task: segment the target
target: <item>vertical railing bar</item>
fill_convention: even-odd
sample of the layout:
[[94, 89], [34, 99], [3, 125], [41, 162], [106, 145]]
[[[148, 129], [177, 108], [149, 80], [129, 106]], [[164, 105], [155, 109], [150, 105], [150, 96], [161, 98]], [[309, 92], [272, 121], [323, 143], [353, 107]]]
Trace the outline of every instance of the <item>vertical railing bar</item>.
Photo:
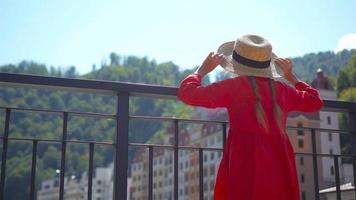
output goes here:
[[149, 179], [149, 183], [148, 187], [149, 191], [149, 197], [148, 195], [149, 200], [152, 200], [153, 198], [153, 146], [149, 146], [149, 175], [148, 173]]
[[174, 122], [174, 200], [178, 200], [178, 154], [179, 136], [179, 123], [178, 119], [175, 119]]
[[6, 171], [7, 149], [8, 151], [8, 139], [9, 131], [10, 119], [11, 109], [7, 108], [6, 109], [5, 118], [5, 122], [3, 142], [2, 158], [1, 169], [0, 188], [0, 199], [4, 199], [5, 177]]
[[203, 186], [204, 182], [203, 171], [203, 148], [199, 148], [199, 199], [202, 200], [204, 199], [204, 195]]
[[[353, 160], [353, 174], [354, 184], [356, 184], [356, 114], [354, 111], [350, 111], [352, 112], [349, 112], [349, 125], [351, 136], [351, 152]], [[356, 199], [356, 187], [354, 187], [354, 196]]]
[[37, 154], [37, 150], [38, 142], [37, 140], [33, 140], [32, 157], [31, 171], [30, 194], [30, 200], [34, 200], [35, 198], [35, 193], [36, 189], [35, 184], [36, 170]]
[[356, 180], [356, 166], [355, 168], [356, 164], [356, 156], [353, 155], [352, 157], [353, 163], [352, 162], [353, 166], [353, 174], [354, 188], [354, 196], [356, 200], [356, 186], [355, 188]]
[[223, 132], [223, 149], [225, 147], [227, 134], [227, 122], [225, 122], [222, 124]]
[[337, 200], [341, 200], [341, 196], [340, 183], [339, 166], [338, 156], [336, 155], [332, 156], [334, 157], [334, 161], [335, 173], [336, 191]]
[[88, 189], [87, 194], [88, 200], [91, 199], [92, 199], [92, 188], [93, 172], [93, 165], [94, 149], [94, 143], [90, 142], [92, 143], [89, 143], [89, 159], [88, 180]]
[[314, 182], [314, 186], [315, 200], [319, 200], [320, 199], [319, 194], [319, 184], [318, 167], [317, 158], [316, 141], [316, 131], [313, 127], [313, 129], [311, 129], [311, 134], [312, 146], [312, 150], [313, 166]]
[[128, 142], [129, 120], [129, 93], [120, 93], [117, 97], [116, 127], [116, 147], [115, 151], [114, 174], [114, 200], [127, 200], [127, 181], [128, 159]]
[[69, 113], [65, 112], [63, 114], [63, 130], [62, 139], [61, 152], [61, 156], [60, 173], [59, 198], [61, 200], [63, 200], [64, 192], [64, 187], [65, 169], [65, 165], [66, 149], [67, 131], [68, 114]]

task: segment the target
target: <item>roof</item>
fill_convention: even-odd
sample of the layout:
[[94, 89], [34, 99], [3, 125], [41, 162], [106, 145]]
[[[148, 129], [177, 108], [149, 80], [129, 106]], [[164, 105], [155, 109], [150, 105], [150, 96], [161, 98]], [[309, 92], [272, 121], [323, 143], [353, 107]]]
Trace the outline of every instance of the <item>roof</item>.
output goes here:
[[[342, 191], [346, 191], [353, 190], [354, 188], [353, 184], [351, 182], [349, 183], [345, 183], [347, 184], [340, 185], [340, 190]], [[329, 187], [331, 188], [322, 189], [324, 190], [319, 190], [319, 192], [320, 194], [325, 193], [331, 193], [336, 192], [336, 187]]]
[[288, 112], [288, 117], [291, 118], [295, 118], [301, 115], [307, 118], [307, 119], [314, 120], [318, 120], [320, 119], [319, 112], [290, 112], [289, 114]]

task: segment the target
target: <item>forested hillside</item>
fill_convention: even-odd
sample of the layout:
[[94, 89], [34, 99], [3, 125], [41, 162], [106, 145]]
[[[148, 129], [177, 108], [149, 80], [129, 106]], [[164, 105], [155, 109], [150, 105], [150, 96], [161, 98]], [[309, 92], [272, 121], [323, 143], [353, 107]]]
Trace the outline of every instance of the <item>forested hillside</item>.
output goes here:
[[[12, 64], [0, 66], [0, 72], [33, 74], [49, 76], [119, 81], [153, 84], [169, 86], [177, 86], [180, 80], [195, 69], [181, 71], [178, 66], [171, 62], [157, 64], [154, 60], [132, 56], [122, 56], [112, 53], [108, 64], [104, 64], [99, 67], [93, 66], [90, 73], [79, 76], [74, 65], [66, 70], [47, 66], [35, 62], [25, 61], [18, 64]], [[0, 87], [0, 107], [9, 107], [32, 108], [105, 113], [116, 113], [116, 98], [112, 96], [77, 93], [66, 91], [54, 91], [46, 89], [33, 89]], [[350, 58], [356, 51], [345, 51], [337, 54], [326, 52], [308, 54], [302, 57], [293, 58], [296, 72], [304, 80], [311, 81], [314, 77], [317, 68], [322, 67], [327, 75], [332, 77], [341, 99], [356, 101], [356, 57]], [[29, 183], [32, 146], [30, 142], [10, 142], [8, 155], [5, 190], [7, 199], [26, 199]], [[10, 137], [17, 137], [51, 139], [60, 139], [62, 128], [62, 116], [57, 114], [46, 114], [42, 113], [30, 114], [19, 112], [13, 112], [11, 118]], [[111, 120], [72, 116], [68, 125], [68, 139], [106, 141], [113, 142], [115, 134], [115, 123]], [[130, 115], [145, 115], [187, 117], [191, 111], [191, 107], [184, 106], [176, 101], [138, 97], [133, 97], [130, 101]], [[40, 144], [37, 165], [37, 183], [44, 179], [54, 177], [56, 169], [60, 168], [60, 144]], [[66, 176], [75, 175], [80, 176], [82, 172], [87, 170], [88, 154], [88, 147], [83, 145], [68, 145], [66, 165]], [[151, 138], [151, 142], [159, 142], [159, 137], [151, 137], [156, 133], [162, 134], [166, 124], [162, 123], [155, 123], [149, 124], [133, 120], [130, 124], [130, 133], [129, 138], [131, 142], [146, 142]], [[95, 152], [95, 166], [104, 166], [111, 162], [113, 158], [112, 148], [97, 146]], [[0, 129], [4, 131], [4, 110], [0, 108]], [[216, 79], [221, 81], [222, 75], [218, 74]], [[205, 84], [209, 83], [209, 79], [205, 79]]]
[[345, 67], [352, 55], [356, 53], [356, 50], [345, 50], [335, 54], [334, 52], [329, 51], [325, 52], [313, 53], [307, 54], [301, 57], [293, 58], [295, 72], [304, 80], [311, 82], [315, 76], [316, 70], [321, 67], [326, 74], [326, 75], [331, 76], [337, 76], [339, 70]]
[[[43, 65], [33, 62], [24, 61], [16, 65], [6, 65], [0, 67], [0, 72], [19, 73], [61, 77], [94, 79], [143, 83], [171, 86], [177, 85], [182, 78], [193, 70], [180, 71], [177, 65], [171, 62], [158, 64], [154, 61], [150, 61], [146, 58], [139, 58], [132, 56], [122, 58], [112, 52], [110, 56], [110, 63], [97, 69], [93, 67], [93, 71], [82, 76], [78, 75], [74, 66], [64, 71], [60, 69]], [[56, 91], [45, 89], [33, 89], [0, 87], [0, 107], [12, 107], [46, 109], [73, 111], [107, 113], [112, 114], [116, 112], [116, 97], [112, 96], [77, 93], [66, 91]], [[29, 188], [32, 145], [28, 142], [18, 142], [10, 141], [8, 154], [5, 191], [6, 199], [26, 199]], [[16, 137], [46, 139], [60, 139], [62, 131], [62, 115], [55, 114], [36, 113], [32, 114], [13, 111], [11, 115], [10, 137]], [[70, 116], [68, 124], [68, 140], [90, 140], [114, 142], [115, 134], [115, 122], [112, 120], [87, 117]], [[145, 97], [131, 97], [130, 102], [130, 115], [142, 115], [165, 116], [186, 117], [191, 108], [183, 105], [173, 100], [156, 99]], [[37, 184], [46, 179], [56, 176], [55, 170], [60, 168], [60, 144], [51, 144], [39, 143], [37, 166]], [[88, 156], [88, 146], [68, 144], [66, 157], [66, 176], [80, 176], [82, 172], [87, 170]], [[150, 138], [157, 132], [167, 125], [163, 123], [150, 123], [134, 120], [130, 121], [129, 136], [130, 142], [145, 142], [150, 139], [154, 142], [159, 142], [160, 137]], [[105, 166], [113, 161], [113, 152], [111, 147], [97, 145], [95, 149], [94, 166]], [[0, 108], [0, 129], [4, 131], [4, 110]]]

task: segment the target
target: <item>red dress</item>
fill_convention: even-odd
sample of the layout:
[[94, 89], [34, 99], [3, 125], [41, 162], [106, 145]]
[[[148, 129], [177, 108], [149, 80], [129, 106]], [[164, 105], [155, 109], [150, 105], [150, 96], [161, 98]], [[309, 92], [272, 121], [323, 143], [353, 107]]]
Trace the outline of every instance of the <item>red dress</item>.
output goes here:
[[[182, 81], [178, 91], [178, 98], [187, 104], [195, 106], [201, 106], [209, 108], [223, 107], [227, 108], [229, 115], [230, 126], [226, 144], [219, 167], [214, 192], [214, 200], [300, 200], [299, 187], [294, 155], [294, 151], [288, 138], [280, 131], [274, 118], [271, 95], [268, 78], [256, 77], [256, 81], [261, 98], [261, 103], [265, 112], [268, 124], [268, 132], [258, 125], [255, 109], [255, 105], [256, 99], [251, 86], [246, 76], [242, 76], [225, 80], [205, 86], [201, 85], [201, 76], [195, 74], [191, 74]], [[318, 91], [307, 84], [303, 82], [298, 82], [293, 88], [284, 83], [278, 81], [274, 81], [276, 92], [276, 99], [283, 112], [282, 120], [285, 127], [287, 113], [291, 111], [300, 111], [307, 112], [318, 111], [323, 106], [323, 102], [320, 97]]]

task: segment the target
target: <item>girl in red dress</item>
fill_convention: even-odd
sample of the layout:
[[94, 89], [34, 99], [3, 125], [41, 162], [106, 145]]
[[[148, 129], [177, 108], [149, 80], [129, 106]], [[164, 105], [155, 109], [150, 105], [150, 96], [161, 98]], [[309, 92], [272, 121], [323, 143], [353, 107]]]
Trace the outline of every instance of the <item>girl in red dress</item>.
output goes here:
[[[210, 53], [196, 72], [188, 76], [182, 81], [178, 91], [178, 98], [188, 105], [201, 106], [210, 108], [224, 107], [228, 110], [230, 126], [226, 144], [224, 148], [223, 157], [220, 163], [214, 191], [214, 200], [300, 200], [299, 187], [295, 162], [294, 152], [286, 132], [286, 120], [288, 112], [295, 111], [312, 112], [320, 110], [323, 105], [322, 101], [317, 90], [313, 88], [306, 83], [297, 79], [292, 72], [292, 63], [290, 59], [278, 58], [273, 54], [271, 44], [264, 38], [254, 35], [245, 35], [234, 41], [225, 43], [220, 46], [217, 53]], [[235, 77], [205, 86], [201, 85], [202, 78], [217, 67], [218, 65], [235, 74]], [[289, 84], [276, 80], [281, 76], [277, 73], [276, 64], [280, 68], [281, 74]]]

